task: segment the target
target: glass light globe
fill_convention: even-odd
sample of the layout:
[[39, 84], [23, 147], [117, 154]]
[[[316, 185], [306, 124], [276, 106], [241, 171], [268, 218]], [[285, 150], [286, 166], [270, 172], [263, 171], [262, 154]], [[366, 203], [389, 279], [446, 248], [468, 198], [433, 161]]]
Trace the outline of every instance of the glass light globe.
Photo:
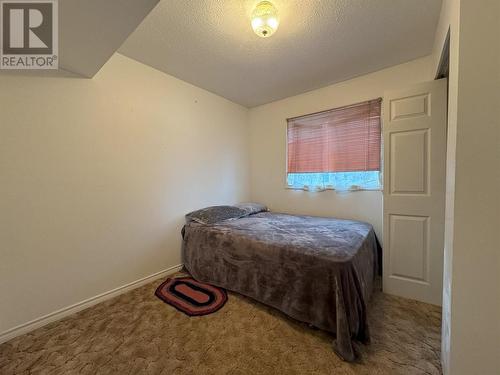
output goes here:
[[252, 13], [252, 19], [251, 24], [254, 31], [258, 36], [265, 38], [271, 36], [277, 29], [279, 25], [279, 19], [277, 10], [271, 2], [267, 1], [261, 1], [256, 7]]

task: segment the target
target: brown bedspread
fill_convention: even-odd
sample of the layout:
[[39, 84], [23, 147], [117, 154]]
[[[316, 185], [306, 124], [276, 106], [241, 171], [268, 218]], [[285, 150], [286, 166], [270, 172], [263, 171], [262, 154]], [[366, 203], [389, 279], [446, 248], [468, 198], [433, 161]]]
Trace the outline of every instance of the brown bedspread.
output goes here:
[[375, 236], [371, 225], [362, 222], [336, 219], [262, 212], [242, 218], [213, 224], [188, 223], [183, 230], [183, 259], [185, 267], [197, 280], [213, 284], [242, 294], [278, 309], [291, 317], [335, 334], [334, 349], [344, 360], [351, 361], [356, 359], [352, 339], [365, 343], [369, 341], [366, 306], [372, 291], [377, 265], [377, 248]]

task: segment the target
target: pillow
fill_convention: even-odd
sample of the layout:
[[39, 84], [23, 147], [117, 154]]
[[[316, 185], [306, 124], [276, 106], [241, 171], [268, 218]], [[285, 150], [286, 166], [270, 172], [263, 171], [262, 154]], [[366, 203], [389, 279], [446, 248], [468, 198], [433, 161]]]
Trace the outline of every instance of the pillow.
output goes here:
[[203, 224], [213, 224], [221, 221], [240, 218], [247, 215], [246, 211], [240, 208], [233, 206], [223, 205], [225, 206], [213, 206], [205, 208], [189, 213], [185, 216], [187, 222], [195, 222]]
[[236, 204], [235, 207], [239, 208], [245, 211], [246, 213], [245, 217], [246, 216], [253, 214], [259, 213], [260, 212], [264, 212], [268, 211], [268, 208], [264, 205], [257, 203], [239, 203], [241, 204]]

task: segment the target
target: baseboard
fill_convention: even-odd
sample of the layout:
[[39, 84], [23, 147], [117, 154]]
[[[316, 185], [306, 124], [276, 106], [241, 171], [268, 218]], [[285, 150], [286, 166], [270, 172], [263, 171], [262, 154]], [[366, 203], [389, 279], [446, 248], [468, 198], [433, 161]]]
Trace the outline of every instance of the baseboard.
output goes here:
[[0, 333], [0, 344], [10, 340], [16, 337], [34, 330], [52, 322], [53, 322], [102, 302], [134, 289], [153, 281], [157, 279], [162, 278], [177, 272], [182, 269], [182, 264], [180, 264], [166, 269], [124, 285], [103, 293], [66, 307], [12, 328]]

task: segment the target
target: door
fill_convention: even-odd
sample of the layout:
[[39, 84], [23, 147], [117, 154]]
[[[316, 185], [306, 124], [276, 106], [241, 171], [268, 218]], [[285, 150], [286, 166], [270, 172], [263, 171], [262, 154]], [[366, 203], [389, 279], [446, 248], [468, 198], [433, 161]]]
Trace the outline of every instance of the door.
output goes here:
[[384, 174], [384, 214], [383, 290], [387, 293], [439, 305], [442, 301], [444, 235], [445, 191], [447, 90], [446, 78], [416, 85], [408, 88], [384, 93], [383, 106]]

